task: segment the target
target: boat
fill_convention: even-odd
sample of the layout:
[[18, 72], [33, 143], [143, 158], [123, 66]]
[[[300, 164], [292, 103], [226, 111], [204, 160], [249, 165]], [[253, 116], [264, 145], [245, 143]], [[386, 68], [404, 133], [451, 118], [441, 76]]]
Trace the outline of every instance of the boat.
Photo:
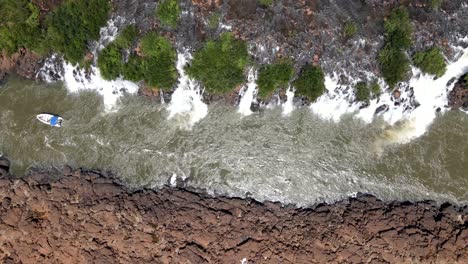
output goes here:
[[63, 118], [59, 116], [51, 114], [45, 113], [41, 113], [43, 114], [39, 114], [36, 116], [38, 120], [45, 124], [49, 125], [53, 127], [60, 127], [62, 126]]

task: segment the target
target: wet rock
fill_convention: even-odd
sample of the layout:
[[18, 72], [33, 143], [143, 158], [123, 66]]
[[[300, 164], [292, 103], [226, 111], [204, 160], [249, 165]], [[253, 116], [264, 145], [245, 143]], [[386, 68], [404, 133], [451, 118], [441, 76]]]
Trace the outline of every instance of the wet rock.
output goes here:
[[256, 112], [260, 111], [260, 104], [257, 102], [253, 102], [250, 107], [250, 109], [252, 112]]
[[228, 3], [227, 19], [229, 20], [236, 19], [254, 19], [255, 17], [257, 6], [257, 1], [245, 0], [229, 0]]
[[29, 177], [18, 179], [0, 178], [0, 224], [2, 247], [0, 251], [0, 263], [53, 263], [57, 262], [88, 263], [238, 263], [244, 258], [253, 263], [358, 263], [372, 260], [371, 263], [466, 263], [468, 254], [468, 233], [467, 228], [468, 208], [447, 204], [439, 205], [431, 201], [415, 202], [384, 202], [372, 196], [363, 194], [331, 204], [319, 204], [309, 208], [297, 208], [269, 202], [261, 203], [251, 199], [244, 199], [208, 196], [199, 190], [174, 188], [132, 190], [122, 185], [111, 175], [93, 171], [78, 170], [59, 177], [48, 177], [46, 171], [33, 172]]
[[30, 51], [26, 49], [22, 48], [15, 53], [9, 55], [5, 53], [0, 54], [0, 82], [6, 78], [8, 72], [14, 72], [20, 76], [31, 79], [36, 79], [36, 73], [40, 67], [40, 62], [41, 58], [37, 55]]
[[398, 100], [400, 98], [401, 94], [402, 93], [398, 90], [396, 90], [393, 92], [393, 96], [395, 100], [396, 98]]
[[5, 176], [9, 173], [10, 167], [10, 162], [6, 157], [0, 156], [0, 176]]
[[457, 109], [461, 108], [465, 110], [468, 110], [468, 74], [464, 74], [458, 81], [448, 95], [448, 105], [453, 109]]

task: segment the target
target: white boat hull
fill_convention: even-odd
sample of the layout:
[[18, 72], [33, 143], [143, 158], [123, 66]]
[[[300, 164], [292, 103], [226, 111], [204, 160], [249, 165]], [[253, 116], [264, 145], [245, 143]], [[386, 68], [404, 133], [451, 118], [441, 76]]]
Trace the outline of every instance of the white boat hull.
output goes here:
[[60, 127], [62, 126], [63, 118], [55, 115], [49, 114], [43, 113], [45, 114], [39, 114], [36, 116], [39, 121], [45, 124], [49, 125], [53, 127]]

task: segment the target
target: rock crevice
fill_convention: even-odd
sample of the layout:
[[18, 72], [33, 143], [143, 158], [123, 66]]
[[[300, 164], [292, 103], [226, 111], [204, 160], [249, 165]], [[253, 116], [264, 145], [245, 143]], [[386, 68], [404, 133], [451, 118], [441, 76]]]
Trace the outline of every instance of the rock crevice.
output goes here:
[[243, 258], [253, 263], [466, 263], [468, 254], [468, 208], [446, 204], [438, 205], [432, 201], [410, 202], [383, 202], [372, 196], [363, 194], [332, 204], [319, 204], [309, 208], [299, 208], [269, 202], [263, 203], [248, 199], [213, 197], [193, 190], [166, 188], [155, 190], [148, 189], [130, 190], [109, 174], [97, 172], [65, 170], [60, 177], [52, 177], [46, 172], [36, 172], [19, 179], [4, 175], [0, 177], [0, 260], [6, 263], [239, 263]]

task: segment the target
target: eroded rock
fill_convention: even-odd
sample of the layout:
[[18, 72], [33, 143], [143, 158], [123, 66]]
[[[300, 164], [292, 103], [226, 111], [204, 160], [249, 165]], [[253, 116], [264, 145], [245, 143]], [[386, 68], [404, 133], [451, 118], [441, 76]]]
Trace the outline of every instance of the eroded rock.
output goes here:
[[448, 204], [438, 205], [433, 202], [383, 202], [369, 195], [362, 195], [332, 204], [320, 204], [310, 208], [297, 208], [269, 202], [261, 203], [248, 199], [210, 197], [202, 193], [189, 190], [165, 188], [161, 190], [129, 190], [110, 175], [93, 171], [68, 171], [62, 177], [48, 177], [46, 172], [35, 173], [21, 179], [0, 177], [0, 259], [5, 263], [91, 263], [239, 263], [244, 258], [251, 263], [356, 263], [368, 262], [377, 263], [466, 263], [468, 254], [468, 208]]

